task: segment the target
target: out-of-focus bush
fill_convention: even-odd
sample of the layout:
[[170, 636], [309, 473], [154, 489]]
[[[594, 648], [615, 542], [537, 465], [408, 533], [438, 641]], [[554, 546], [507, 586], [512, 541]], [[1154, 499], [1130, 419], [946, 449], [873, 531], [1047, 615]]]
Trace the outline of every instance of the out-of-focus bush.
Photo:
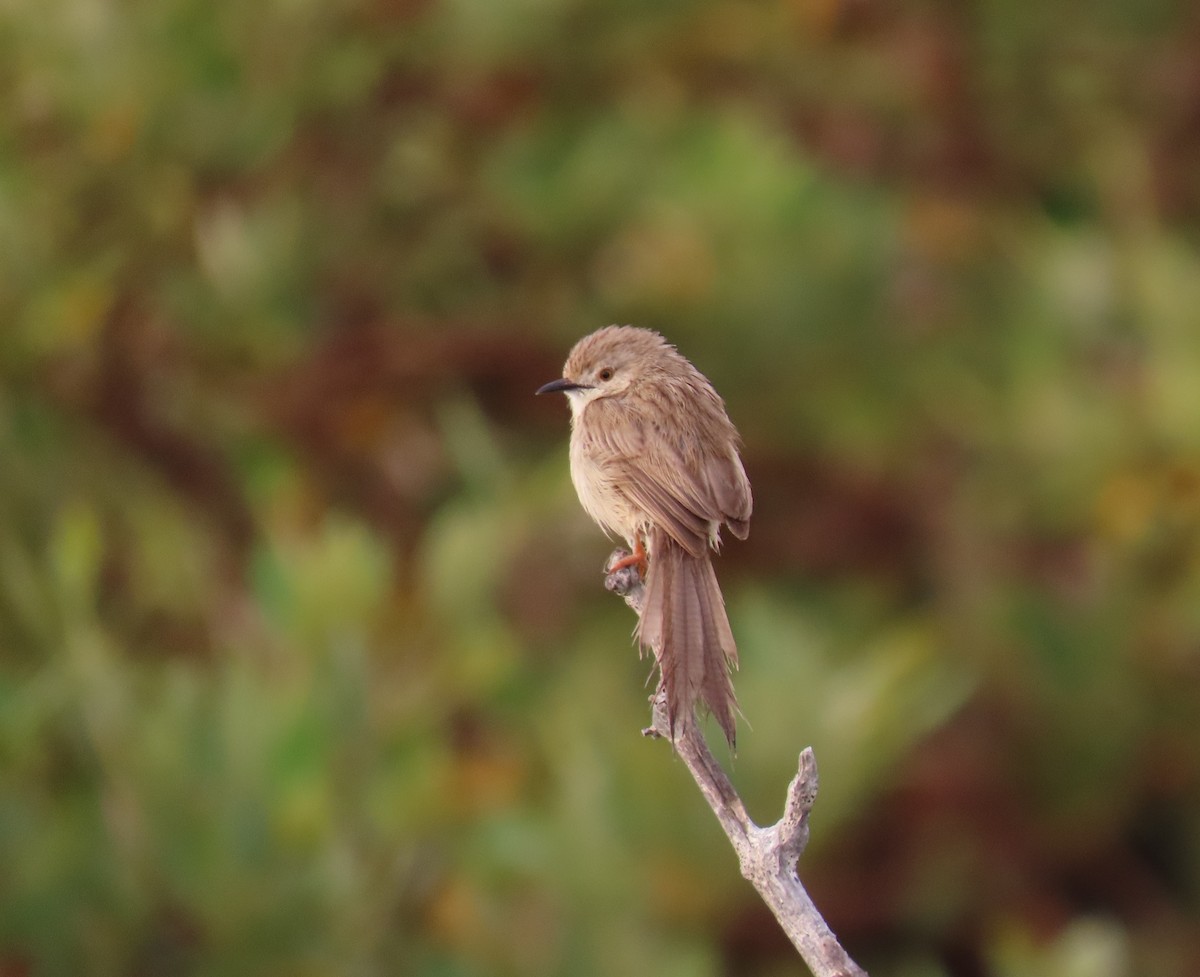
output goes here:
[[837, 932], [873, 974], [1183, 977], [1200, 971], [1200, 257], [1200, 23], [1186, 5], [1111, 0], [1085, 8], [987, 3], [601, 3], [597, 0], [200, 3], [17, 2], [0, 17], [0, 974], [778, 974], [800, 966], [738, 873], [716, 825], [665, 746], [642, 742], [648, 664], [635, 658], [629, 613], [598, 586], [607, 544], [577, 507], [566, 473], [566, 411], [531, 396], [582, 333], [613, 320], [660, 328], [715, 381], [742, 433], [757, 504], [751, 540], [728, 545], [718, 563], [744, 663], [737, 680], [745, 722], [733, 774], [758, 819], [774, 821], [799, 748], [815, 745], [824, 783], [802, 872]]

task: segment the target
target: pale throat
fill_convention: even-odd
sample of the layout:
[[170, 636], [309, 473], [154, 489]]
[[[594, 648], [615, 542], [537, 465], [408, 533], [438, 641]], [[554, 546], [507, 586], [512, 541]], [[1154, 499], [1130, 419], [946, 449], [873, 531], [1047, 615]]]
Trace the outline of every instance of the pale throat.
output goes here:
[[567, 391], [567, 398], [572, 414], [572, 422], [578, 422], [586, 406], [599, 396], [600, 391], [594, 387]]

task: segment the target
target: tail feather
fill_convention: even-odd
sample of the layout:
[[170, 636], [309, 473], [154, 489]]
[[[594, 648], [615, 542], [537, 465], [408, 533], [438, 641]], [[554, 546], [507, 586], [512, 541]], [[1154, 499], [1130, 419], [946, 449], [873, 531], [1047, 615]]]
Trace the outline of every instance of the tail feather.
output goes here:
[[667, 700], [667, 710], [672, 736], [679, 719], [690, 720], [697, 703], [701, 703], [715, 716], [732, 747], [735, 742], [735, 698], [730, 671], [737, 666], [737, 651], [712, 563], [707, 554], [695, 558], [664, 533], [655, 532], [650, 541], [650, 567], [646, 584], [646, 596], [638, 628], [639, 643], [655, 651]]

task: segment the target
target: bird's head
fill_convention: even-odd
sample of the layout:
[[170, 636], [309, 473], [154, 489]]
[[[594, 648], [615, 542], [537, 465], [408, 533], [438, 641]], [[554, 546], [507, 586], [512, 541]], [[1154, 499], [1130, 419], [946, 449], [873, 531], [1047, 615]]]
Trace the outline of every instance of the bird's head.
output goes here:
[[680, 356], [657, 332], [631, 326], [608, 326], [586, 336], [575, 345], [567, 358], [562, 378], [549, 382], [537, 390], [537, 394], [562, 392], [567, 395], [574, 415], [594, 399], [619, 395], [642, 382]]

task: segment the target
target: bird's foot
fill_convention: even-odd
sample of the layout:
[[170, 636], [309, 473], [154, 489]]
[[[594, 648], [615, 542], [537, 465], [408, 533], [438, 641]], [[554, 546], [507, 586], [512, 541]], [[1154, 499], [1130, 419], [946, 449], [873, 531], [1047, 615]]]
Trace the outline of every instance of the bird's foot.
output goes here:
[[630, 567], [636, 567], [639, 576], [642, 580], [646, 579], [648, 568], [647, 555], [641, 539], [637, 539], [633, 552], [605, 566], [606, 575]]

